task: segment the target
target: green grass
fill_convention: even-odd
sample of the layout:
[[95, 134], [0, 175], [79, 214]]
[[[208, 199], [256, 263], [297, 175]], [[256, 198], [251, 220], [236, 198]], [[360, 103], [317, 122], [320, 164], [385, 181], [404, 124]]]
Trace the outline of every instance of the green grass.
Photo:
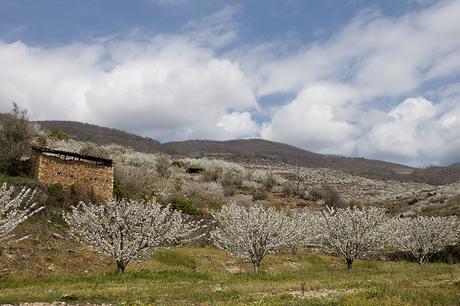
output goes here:
[[[87, 274], [82, 272], [68, 275], [57, 274], [46, 276], [7, 274], [0, 277], [0, 303], [42, 302], [65, 301], [71, 303], [157, 304], [176, 305], [202, 304], [207, 305], [244, 305], [248, 304], [269, 305], [460, 305], [460, 265], [429, 263], [421, 267], [416, 264], [402, 261], [394, 262], [356, 261], [352, 271], [347, 271], [343, 262], [338, 258], [328, 256], [307, 254], [289, 255], [275, 255], [267, 257], [262, 264], [262, 274], [251, 274], [251, 265], [240, 262], [218, 250], [207, 248], [179, 248], [159, 251], [142, 264], [134, 263], [129, 265], [124, 275], [115, 274], [113, 265], [104, 267], [93, 273]], [[307, 298], [303, 299], [293, 296], [292, 292], [301, 290], [303, 282], [306, 293], [333, 292], [325, 296]], [[46, 261], [53, 261], [55, 257], [51, 256]]]

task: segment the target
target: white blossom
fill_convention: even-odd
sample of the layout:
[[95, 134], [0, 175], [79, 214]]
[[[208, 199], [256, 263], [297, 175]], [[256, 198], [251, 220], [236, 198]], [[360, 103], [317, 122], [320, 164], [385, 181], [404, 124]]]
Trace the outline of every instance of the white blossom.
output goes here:
[[109, 201], [102, 205], [80, 203], [77, 207], [72, 207], [71, 212], [64, 214], [64, 219], [70, 228], [70, 235], [79, 242], [91, 245], [94, 250], [100, 254], [114, 258], [119, 272], [123, 272], [128, 263], [133, 260], [140, 259], [151, 251], [162, 246], [186, 241], [192, 239], [193, 235], [200, 227], [198, 223], [188, 220], [186, 216], [177, 211], [171, 210], [169, 206], [165, 207], [155, 204], [151, 204], [130, 200]]
[[318, 212], [310, 209], [296, 209], [287, 211], [290, 221], [289, 228], [293, 232], [296, 239], [291, 240], [287, 243], [287, 247], [294, 253], [299, 249], [308, 246], [314, 246], [319, 236], [319, 232], [320, 226], [318, 226], [319, 218]]
[[281, 248], [300, 240], [299, 232], [294, 230], [289, 216], [284, 213], [258, 203], [248, 206], [242, 206], [234, 204], [230, 204], [226, 205], [218, 212], [214, 216], [217, 223], [217, 228], [211, 232], [211, 236], [215, 245], [224, 250], [243, 260], [248, 260], [253, 264], [254, 272], [258, 272], [263, 258], [268, 254], [276, 252]]
[[365, 256], [371, 251], [376, 249], [383, 245], [385, 236], [384, 227], [386, 221], [385, 210], [381, 208], [371, 207], [367, 207], [340, 208], [336, 210], [329, 207], [320, 214], [317, 224], [319, 226], [318, 233], [318, 241], [321, 247], [327, 251], [339, 256], [343, 256], [346, 260], [348, 269], [351, 269], [354, 260]]
[[389, 229], [391, 233], [391, 239], [389, 239], [390, 246], [399, 251], [410, 253], [417, 261], [420, 265], [427, 261], [431, 255], [443, 249], [447, 246], [453, 244], [457, 241], [460, 228], [455, 217], [426, 217], [421, 216], [414, 218], [398, 218], [392, 219], [389, 223]]
[[35, 192], [31, 191], [31, 189], [23, 188], [18, 194], [14, 195], [14, 187], [12, 186], [8, 187], [5, 183], [0, 188], [0, 244], [7, 241], [14, 237], [13, 230], [20, 224], [26, 220], [32, 215], [42, 209], [43, 207], [37, 208], [37, 203], [32, 203]]
[[258, 183], [254, 181], [246, 180], [245, 179], [242, 183], [242, 187], [246, 188], [247, 189], [257, 190], [262, 188], [262, 184]]
[[185, 181], [182, 187], [182, 190], [186, 195], [191, 196], [198, 194], [202, 197], [210, 199], [223, 198], [224, 194], [222, 185], [215, 182], [203, 182], [189, 181]]

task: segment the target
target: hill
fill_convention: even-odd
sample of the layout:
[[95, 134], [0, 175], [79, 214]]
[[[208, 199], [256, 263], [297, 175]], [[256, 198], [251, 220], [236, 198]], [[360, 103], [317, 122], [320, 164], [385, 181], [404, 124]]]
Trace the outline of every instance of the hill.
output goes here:
[[336, 170], [340, 170], [350, 174], [375, 178], [382, 178], [386, 179], [395, 178], [404, 173], [411, 173], [413, 169], [406, 166], [377, 160], [373, 160], [362, 158], [350, 158], [341, 156], [320, 154], [308, 151], [286, 144], [259, 139], [250, 139], [248, 140], [239, 140], [219, 141], [199, 140], [176, 142], [172, 142], [163, 144], [162, 150], [167, 153], [174, 155], [195, 156], [205, 156], [208, 154], [232, 154], [249, 158], [264, 158], [291, 164], [314, 168], [328, 168]]
[[87, 141], [102, 145], [114, 143], [131, 147], [140, 152], [145, 152], [147, 153], [160, 151], [161, 143], [150, 138], [140, 136], [130, 133], [115, 129], [84, 123], [72, 121], [39, 121], [38, 123], [45, 129], [59, 128], [66, 132], [73, 139], [80, 141]]
[[39, 123], [44, 129], [60, 128], [70, 135], [74, 139], [82, 141], [89, 141], [99, 144], [105, 144], [114, 143], [129, 146], [141, 152], [162, 152], [177, 156], [196, 157], [223, 155], [228, 159], [245, 160], [262, 159], [314, 168], [327, 168], [341, 171], [350, 174], [374, 179], [389, 180], [395, 180], [426, 183], [438, 185], [452, 183], [460, 180], [460, 163], [445, 167], [433, 167], [421, 169], [384, 161], [361, 158], [353, 158], [334, 155], [325, 155], [308, 151], [286, 144], [259, 139], [221, 141], [195, 140], [171, 142], [162, 144], [155, 140], [118, 130], [84, 123], [68, 121], [40, 121]]

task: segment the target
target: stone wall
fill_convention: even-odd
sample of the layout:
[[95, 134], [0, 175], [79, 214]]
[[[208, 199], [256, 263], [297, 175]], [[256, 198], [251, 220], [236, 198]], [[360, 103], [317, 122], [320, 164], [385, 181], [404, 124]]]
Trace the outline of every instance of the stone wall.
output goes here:
[[102, 200], [109, 200], [113, 199], [113, 166], [98, 165], [81, 161], [63, 160], [58, 157], [50, 156], [34, 152], [31, 159], [32, 167], [32, 175], [41, 183], [47, 186], [57, 184], [61, 185], [67, 191], [72, 185], [79, 186], [84, 186], [94, 191], [95, 195]]

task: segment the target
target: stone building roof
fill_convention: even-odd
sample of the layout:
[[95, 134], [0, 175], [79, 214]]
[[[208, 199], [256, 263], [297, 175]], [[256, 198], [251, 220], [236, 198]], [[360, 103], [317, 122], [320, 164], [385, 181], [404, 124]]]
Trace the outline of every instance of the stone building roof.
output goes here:
[[99, 157], [95, 156], [59, 150], [43, 147], [33, 146], [32, 148], [34, 151], [47, 156], [57, 157], [63, 160], [74, 161], [78, 161], [85, 162], [93, 164], [107, 166], [111, 167], [113, 164], [113, 160]]

